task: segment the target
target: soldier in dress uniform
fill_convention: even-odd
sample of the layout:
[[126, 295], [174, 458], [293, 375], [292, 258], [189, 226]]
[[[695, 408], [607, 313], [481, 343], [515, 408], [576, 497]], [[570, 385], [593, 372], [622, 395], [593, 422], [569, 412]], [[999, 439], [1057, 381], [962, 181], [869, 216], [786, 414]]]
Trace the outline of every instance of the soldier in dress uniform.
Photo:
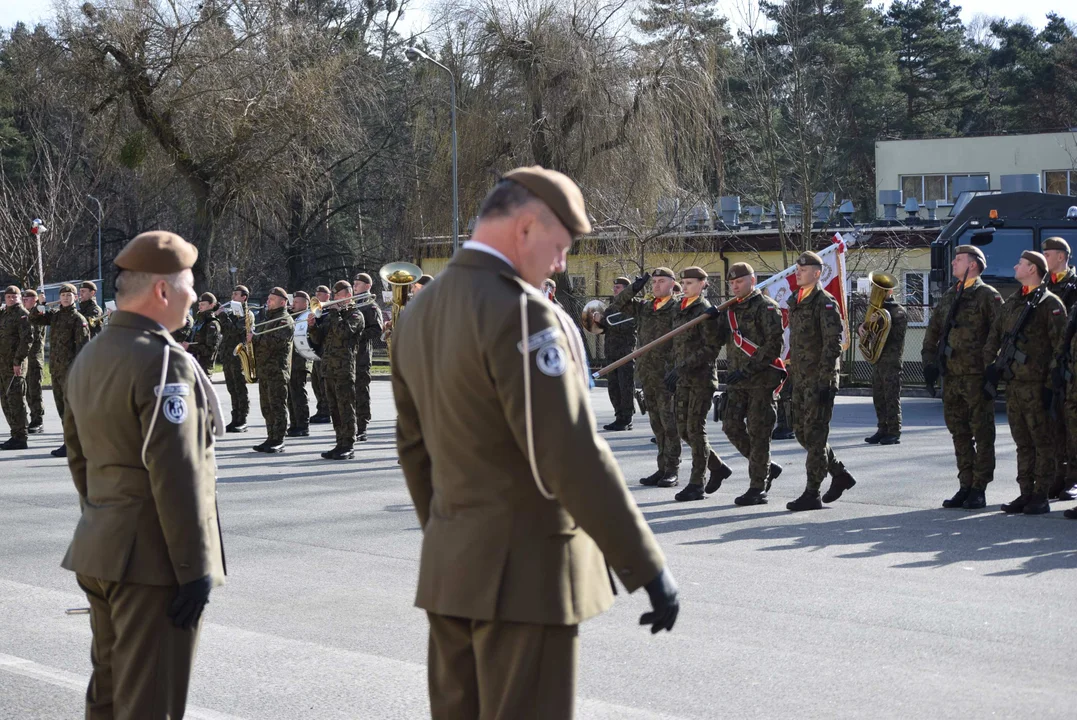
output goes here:
[[[872, 365], [872, 391], [873, 403], [877, 418], [877, 432], [864, 440], [869, 444], [892, 445], [900, 443], [902, 417], [900, 396], [901, 392], [904, 343], [907, 329], [907, 314], [905, 308], [895, 300], [892, 289], [887, 293], [881, 308], [890, 314], [891, 326], [881, 353], [876, 363]], [[865, 332], [865, 328], [862, 324], [858, 330], [861, 334]]]
[[[44, 431], [43, 424], [44, 410], [42, 388], [42, 381], [45, 359], [45, 343], [46, 327], [32, 323], [32, 341], [28, 358], [28, 371], [26, 379], [26, 395], [29, 408], [29, 425], [27, 429], [28, 434], [39, 434]], [[22, 293], [22, 305], [32, 317], [39, 300], [38, 293], [32, 289], [24, 289]]]
[[212, 588], [224, 582], [225, 566], [216, 504], [214, 438], [224, 433], [219, 407], [212, 386], [193, 358], [172, 341], [169, 333], [179, 328], [194, 297], [192, 268], [198, 250], [173, 233], [154, 231], [137, 236], [115, 257], [117, 310], [100, 336], [81, 351], [69, 371], [64, 426], [69, 465], [82, 512], [62, 567], [72, 571], [89, 601], [93, 671], [86, 694], [86, 719], [172, 720], [183, 717], [204, 608]]
[[225, 311], [223, 307], [215, 312], [221, 324], [222, 335], [220, 355], [228, 393], [231, 400], [231, 420], [226, 427], [226, 432], [241, 433], [247, 432], [247, 419], [249, 412], [249, 394], [240, 358], [233, 353], [237, 346], [244, 343], [249, 329], [254, 324], [254, 315], [247, 305], [250, 292], [245, 285], [236, 285], [233, 290], [231, 296], [232, 301], [241, 303], [241, 309], [238, 314]]
[[83, 281], [79, 288], [79, 300], [78, 311], [87, 321], [90, 328], [91, 339], [97, 336], [102, 331], [104, 314], [102, 309], [96, 302], [97, 288], [93, 281]]
[[[606, 431], [624, 431], [632, 429], [632, 420], [634, 413], [635, 361], [631, 361], [607, 375], [607, 387], [609, 398], [615, 414], [614, 422], [603, 426]], [[611, 313], [604, 313], [597, 324], [604, 330], [606, 362], [612, 363], [635, 351], [636, 337], [635, 321], [631, 316], [623, 314], [619, 316]], [[622, 276], [615, 279], [613, 283], [613, 297], [620, 295], [632, 282], [626, 277]], [[614, 322], [610, 322], [611, 315]]]
[[[1061, 299], [1069, 315], [1077, 303], [1077, 273], [1069, 264], [1071, 252], [1068, 242], [1060, 237], [1050, 237], [1043, 240], [1041, 244], [1042, 252], [1048, 262], [1048, 273], [1045, 280], [1049, 290]], [[1055, 448], [1067, 448], [1067, 452], [1056, 452], [1053, 479], [1049, 492], [1049, 499], [1068, 501], [1077, 498], [1077, 456], [1069, 449], [1068, 430], [1069, 422], [1064, 411], [1049, 419], [1049, 427], [1055, 435]], [[1064, 377], [1057, 388], [1065, 392], [1065, 382]]]
[[[309, 408], [309, 398], [307, 390], [307, 383], [311, 373], [313, 362], [300, 355], [293, 347], [292, 363], [289, 383], [288, 406], [289, 423], [286, 435], [290, 437], [304, 437], [309, 436], [310, 413]], [[293, 296], [292, 314], [304, 313], [309, 307], [309, 295], [304, 291], [296, 291]]]
[[[789, 300], [790, 355], [791, 363], [790, 373], [793, 383], [794, 430], [798, 441], [807, 452], [806, 466], [807, 478], [805, 490], [799, 498], [786, 504], [788, 510], [797, 511], [820, 509], [823, 502], [833, 502], [856, 484], [855, 479], [836, 458], [828, 442], [831, 418], [836, 395], [841, 348], [842, 322], [837, 300], [819, 285], [823, 262], [818, 254], [808, 251], [801, 254], [796, 262], [796, 279], [799, 289]], [[821, 484], [829, 472], [832, 479], [830, 486], [820, 500]]]
[[335, 299], [348, 301], [327, 308], [316, 324], [316, 335], [322, 351], [321, 361], [326, 397], [337, 441], [333, 448], [321, 454], [324, 459], [345, 460], [354, 458], [354, 445], [356, 437], [355, 398], [355, 371], [358, 340], [366, 326], [363, 315], [350, 299], [353, 295], [352, 286], [342, 279], [334, 284]]
[[[373, 343], [380, 338], [384, 327], [384, 319], [380, 308], [376, 301], [358, 308], [364, 319], [364, 329], [357, 339], [355, 381], [355, 407], [357, 432], [356, 441], [363, 442], [367, 440], [367, 428], [371, 418], [370, 390]], [[355, 295], [371, 292], [372, 278], [368, 273], [358, 273], [352, 289]]]
[[672, 628], [679, 609], [676, 588], [656, 541], [627, 490], [609, 446], [597, 434], [588, 396], [588, 370], [583, 344], [572, 320], [535, 289], [553, 272], [563, 271], [573, 237], [590, 231], [579, 188], [562, 174], [535, 167], [507, 172], [483, 202], [475, 231], [428, 291], [412, 301], [396, 329], [392, 374], [400, 461], [424, 534], [416, 605], [427, 611], [430, 627], [428, 676], [433, 720], [573, 718], [579, 623], [607, 609], [613, 600], [607, 564], [630, 592], [645, 586], [655, 609], [640, 618], [655, 631]]
[[222, 335], [221, 325], [214, 312], [218, 309], [217, 298], [211, 293], [207, 292], [201, 295], [198, 305], [198, 315], [194, 322], [189, 341], [181, 344], [197, 361], [207, 376], [211, 376], [220, 346]]
[[[311, 384], [316, 403], [316, 412], [310, 419], [310, 424], [326, 424], [332, 421], [325, 390], [324, 376], [322, 371], [323, 365], [322, 361], [314, 362], [311, 374]], [[315, 291], [315, 296], [318, 301], [323, 304], [330, 301], [331, 295], [329, 288], [324, 285], [319, 285]], [[318, 357], [324, 357], [320, 351]], [[317, 337], [316, 333], [311, 337]]]
[[28, 320], [29, 314], [21, 303], [21, 290], [16, 286], [8, 286], [4, 292], [4, 309], [0, 316], [0, 398], [4, 414], [10, 429], [10, 438], [0, 445], [0, 450], [13, 450], [26, 449], [28, 432], [25, 380], [28, 370], [28, 358], [33, 339], [32, 329]]
[[[247, 342], [253, 342], [259, 392], [260, 408], [266, 424], [267, 440], [254, 447], [253, 451], [271, 454], [283, 452], [287, 425], [288, 389], [291, 372], [291, 360], [293, 344], [294, 322], [287, 312], [288, 294], [282, 287], [274, 287], [269, 293], [261, 321], [269, 324], [262, 325], [258, 335], [248, 334]], [[277, 329], [283, 325], [288, 329]]]
[[[65, 283], [60, 286], [60, 306], [48, 312], [39, 304], [30, 315], [30, 321], [33, 326], [43, 329], [47, 327], [51, 329], [49, 341], [50, 353], [49, 364], [52, 381], [53, 398], [59, 415], [61, 419], [65, 418], [67, 377], [75, 358], [91, 338], [88, 322], [75, 307], [76, 289], [73, 285]], [[50, 453], [56, 457], [67, 457], [67, 448], [65, 443]]]

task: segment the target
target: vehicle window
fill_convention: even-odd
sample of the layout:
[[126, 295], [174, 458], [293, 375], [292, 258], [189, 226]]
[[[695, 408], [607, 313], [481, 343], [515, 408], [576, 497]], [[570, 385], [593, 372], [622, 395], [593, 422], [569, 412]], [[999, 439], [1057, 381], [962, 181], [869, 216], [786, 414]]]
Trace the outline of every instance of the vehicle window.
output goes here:
[[1052, 237], [1061, 237], [1068, 242], [1072, 250], [1077, 247], [1077, 227], [1072, 226], [1065, 228], [1042, 228], [1040, 232], [1041, 244], [1044, 239]]
[[983, 274], [984, 278], [993, 277], [1010, 278], [1014, 277], [1013, 267], [1019, 259], [1022, 251], [1034, 249], [1033, 240], [1033, 230], [1025, 228], [998, 228], [990, 238], [978, 238], [974, 243], [972, 239], [975, 229], [966, 229], [962, 234], [958, 244], [975, 244], [985, 253], [987, 260], [987, 268]]

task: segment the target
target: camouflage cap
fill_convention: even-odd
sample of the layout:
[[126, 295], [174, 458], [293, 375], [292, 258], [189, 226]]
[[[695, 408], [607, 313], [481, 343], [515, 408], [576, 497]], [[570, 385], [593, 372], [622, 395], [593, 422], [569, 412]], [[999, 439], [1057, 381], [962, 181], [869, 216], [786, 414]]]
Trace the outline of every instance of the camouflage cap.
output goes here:
[[176, 234], [164, 231], [150, 231], [138, 235], [127, 243], [113, 261], [115, 266], [124, 270], [164, 275], [173, 274], [193, 267], [198, 257], [198, 251], [196, 247]]
[[371, 277], [368, 273], [363, 272], [356, 274], [355, 279], [356, 283], [361, 282], [371, 285], [374, 283]]
[[627, 286], [631, 284], [631, 281], [625, 276], [618, 276], [613, 280], [613, 284], [617, 285], [618, 284]]
[[61, 294], [66, 293], [77, 294], [77, 289], [73, 284], [65, 283], [59, 286], [59, 292]]
[[572, 235], [583, 235], [591, 232], [591, 224], [586, 212], [582, 192], [574, 181], [562, 173], [536, 165], [517, 168], [503, 175], [501, 179], [512, 181], [524, 187], [548, 206]]
[[97, 292], [97, 288], [94, 282], [90, 281], [83, 281], [80, 286], [81, 289], [85, 289], [89, 290], [93, 292]]
[[244, 295], [249, 297], [250, 293], [249, 289], [245, 286], [240, 284], [241, 285], [237, 285], [233, 288], [233, 292], [239, 292]]
[[730, 268], [727, 274], [727, 280], [732, 280], [747, 276], [754, 275], [755, 272], [753, 267], [748, 262], [737, 262], [730, 266]]
[[1071, 252], [1070, 247], [1067, 241], [1060, 237], [1055, 236], [1043, 240], [1041, 244], [1041, 248], [1043, 251], [1052, 250], [1057, 250], [1065, 252], [1068, 256]]
[[1048, 265], [1045, 256], [1038, 252], [1029, 250], [1027, 250], [1021, 253], [1021, 258], [1036, 266], [1041, 277], [1046, 274]]
[[705, 280], [708, 278], [708, 274], [701, 268], [697, 266], [689, 266], [681, 270], [681, 279], [692, 279]]
[[217, 305], [217, 298], [212, 293], [208, 292], [204, 292], [200, 297], [200, 301], [209, 303], [211, 305]]
[[960, 245], [955, 249], [955, 254], [967, 254], [973, 256], [979, 263], [982, 269], [986, 268], [986, 257], [981, 249], [973, 245]]
[[813, 265], [821, 267], [823, 264], [822, 258], [817, 253], [810, 251], [805, 251], [796, 259], [796, 264], [802, 266], [809, 266]]
[[285, 289], [281, 287], [277, 286], [271, 289], [269, 293], [270, 296], [276, 296], [286, 300], [288, 299], [288, 295]]
[[654, 277], [667, 277], [672, 279], [676, 279], [674, 272], [670, 268], [663, 266], [659, 266], [652, 271], [651, 276]]

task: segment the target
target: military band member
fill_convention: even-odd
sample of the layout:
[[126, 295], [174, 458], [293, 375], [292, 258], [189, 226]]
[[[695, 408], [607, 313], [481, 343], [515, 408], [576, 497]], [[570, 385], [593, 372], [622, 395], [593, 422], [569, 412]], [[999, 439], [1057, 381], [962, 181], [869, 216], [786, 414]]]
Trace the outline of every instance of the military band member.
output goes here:
[[563, 271], [573, 236], [590, 230], [579, 189], [565, 176], [537, 167], [508, 172], [483, 202], [475, 231], [432, 286], [399, 317], [392, 367], [400, 460], [424, 535], [416, 605], [427, 611], [430, 627], [428, 683], [433, 720], [472, 718], [572, 718], [574, 709], [579, 623], [607, 609], [613, 601], [607, 563], [629, 591], [646, 586], [656, 610], [640, 619], [657, 631], [671, 628], [680, 606], [660, 549], [626, 489], [608, 445], [597, 434], [588, 398], [587, 366], [582, 343], [572, 321], [534, 289], [552, 272]]
[[[837, 388], [842, 339], [842, 321], [837, 300], [819, 285], [822, 269], [822, 259], [815, 252], [807, 251], [798, 256], [795, 269], [798, 291], [788, 301], [789, 315], [791, 377], [793, 381], [792, 400], [796, 440], [807, 452], [806, 464], [807, 478], [805, 490], [799, 498], [786, 504], [790, 512], [820, 509], [823, 502], [833, 502], [856, 484], [855, 479], [836, 458], [828, 442], [829, 430]], [[821, 484], [829, 472], [832, 478], [830, 486], [820, 500]]]
[[192, 332], [194, 325], [194, 318], [192, 312], [189, 311], [184, 314], [184, 319], [183, 326], [170, 334], [173, 340], [178, 344], [190, 342]]
[[[313, 363], [311, 378], [311, 383], [316, 402], [316, 411], [310, 420], [311, 424], [326, 424], [332, 422], [325, 390], [325, 384], [321, 361]], [[326, 285], [319, 285], [315, 291], [315, 296], [318, 301], [323, 304], [331, 301], [331, 291]], [[318, 334], [314, 333], [309, 336], [315, 339]], [[322, 357], [320, 350], [318, 355]]]
[[104, 315], [102, 308], [96, 302], [97, 288], [93, 281], [83, 281], [79, 288], [79, 299], [78, 312], [86, 319], [90, 329], [91, 339], [97, 336], [102, 331]]
[[[1066, 324], [1065, 308], [1060, 299], [1044, 287], [1040, 290], [1047, 272], [1047, 263], [1043, 255], [1034, 251], [1024, 251], [1015, 268], [1015, 278], [1023, 286], [1006, 300], [993, 324], [984, 349], [985, 381], [996, 387], [1000, 379], [1006, 381], [1006, 401], [1007, 415], [1017, 454], [1017, 479], [1020, 489], [1020, 496], [1000, 508], [1007, 513], [1042, 514], [1050, 511], [1048, 493], [1054, 477], [1055, 435], [1048, 426], [1049, 387], [1048, 382], [1055, 349], [1061, 344]], [[1006, 358], [1006, 335], [1010, 335], [1017, 355]], [[1030, 309], [1022, 323], [1019, 319], [1026, 308]]]
[[[384, 326], [384, 319], [380, 308], [375, 301], [358, 308], [364, 319], [364, 328], [357, 340], [355, 379], [355, 400], [357, 431], [356, 440], [362, 442], [367, 440], [367, 428], [371, 418], [370, 388], [373, 351], [373, 343], [381, 337]], [[372, 278], [368, 273], [358, 273], [355, 278], [353, 289], [355, 295], [371, 292]]]
[[[706, 418], [712, 406], [717, 383], [715, 363], [721, 348], [701, 324], [676, 336], [672, 342], [672, 352], [668, 362], [665, 380], [668, 389], [673, 392], [677, 426], [679, 437], [691, 447], [692, 465], [689, 484], [674, 496], [677, 501], [701, 500], [704, 496], [704, 474], [710, 471], [706, 489], [713, 493], [733, 472], [710, 447], [706, 432]], [[681, 283], [684, 288], [684, 295], [676, 309], [673, 321], [673, 330], [709, 311], [712, 305], [701, 295], [707, 284], [707, 273], [701, 268], [693, 266], [681, 271]]]
[[[1048, 264], [1048, 274], [1046, 280], [1049, 290], [1061, 300], [1069, 313], [1077, 303], [1077, 273], [1069, 264], [1071, 252], [1068, 242], [1060, 237], [1050, 237], [1042, 240], [1041, 247]], [[1069, 449], [1068, 430], [1069, 423], [1064, 411], [1050, 419], [1049, 426], [1055, 434], [1055, 448], [1067, 448], [1067, 452], [1056, 452], [1053, 479], [1049, 492], [1049, 499], [1066, 500], [1077, 499], [1077, 455], [1072, 454]]]
[[198, 313], [191, 331], [191, 340], [180, 344], [194, 357], [207, 376], [211, 376], [221, 343], [222, 333], [220, 322], [215, 315], [218, 305], [216, 297], [212, 293], [206, 292], [201, 295], [198, 304]]
[[[313, 363], [301, 355], [293, 347], [292, 363], [289, 383], [288, 402], [289, 425], [286, 434], [290, 437], [304, 437], [309, 436], [310, 413], [309, 408], [309, 398], [307, 390], [307, 383], [311, 373]], [[296, 291], [293, 296], [292, 314], [304, 313], [309, 307], [309, 295], [304, 291]]]
[[[365, 327], [363, 315], [355, 306], [351, 300], [326, 309], [316, 325], [316, 334], [322, 351], [321, 362], [325, 391], [337, 442], [331, 450], [322, 453], [322, 458], [334, 460], [347, 460], [353, 458], [356, 435], [355, 398], [355, 375], [357, 343]], [[351, 285], [342, 279], [334, 284], [335, 299], [341, 300], [350, 299], [353, 293]]]
[[[986, 268], [986, 257], [981, 249], [972, 245], [957, 246], [951, 265], [952, 275], [958, 281], [946, 291], [932, 312], [922, 347], [925, 382], [933, 388], [941, 375], [944, 419], [953, 441], [958, 472], [959, 490], [942, 504], [947, 508], [981, 509], [986, 506], [985, 489], [993, 479], [995, 464], [995, 424], [994, 401], [984, 393], [984, 347], [1002, 305], [1000, 293], [981, 279], [980, 275]], [[945, 375], [936, 362], [940, 356], [945, 357]], [[946, 324], [952, 318], [952, 328]]]
[[[253, 342], [261, 412], [266, 424], [267, 440], [254, 447], [253, 451], [273, 454], [283, 452], [287, 423], [288, 397], [294, 329], [294, 322], [287, 312], [288, 295], [282, 287], [274, 287], [267, 298], [261, 321], [269, 323], [262, 326], [258, 335], [248, 334], [247, 342]], [[288, 329], [275, 329], [284, 326]]]
[[[673, 346], [669, 343], [659, 346], [640, 357], [636, 366], [636, 376], [642, 386], [649, 419], [658, 449], [656, 472], [638, 481], [645, 486], [672, 487], [678, 485], [678, 471], [681, 455], [681, 446], [677, 428], [673, 395], [667, 387], [664, 380]], [[675, 281], [673, 271], [666, 267], [658, 267], [651, 273], [637, 278], [611, 302], [606, 314], [620, 313], [633, 318], [637, 324], [640, 346], [645, 345], [667, 333], [672, 329], [677, 302], [672, 293]], [[637, 297], [643, 290], [649, 279], [652, 287], [653, 300]]]
[[[609, 398], [615, 414], [614, 422], [603, 426], [606, 431], [624, 431], [632, 429], [632, 420], [634, 413], [635, 361], [631, 361], [607, 375], [607, 387]], [[600, 317], [598, 324], [604, 331], [606, 362], [612, 363], [635, 351], [636, 337], [636, 323], [632, 317], [624, 314], [620, 316], [608, 312]], [[626, 277], [622, 276], [615, 279], [613, 285], [613, 297], [620, 295], [632, 282]], [[609, 322], [612, 315], [614, 323]]]
[[32, 329], [28, 320], [29, 314], [21, 303], [21, 290], [16, 286], [8, 286], [5, 290], [4, 299], [5, 307], [0, 316], [0, 398], [4, 414], [10, 429], [10, 438], [0, 445], [1, 450], [27, 449], [28, 424], [25, 391], [25, 379], [28, 372], [28, 358], [33, 339]]
[[[876, 363], [872, 365], [872, 396], [877, 419], [877, 432], [864, 441], [871, 444], [891, 445], [899, 444], [902, 424], [901, 401], [902, 372], [904, 345], [907, 327], [907, 314], [905, 308], [893, 298], [893, 289], [889, 289], [881, 307], [889, 313], [891, 322], [890, 329], [881, 353]], [[858, 331], [863, 335], [865, 328], [862, 324]]]
[[412, 286], [411, 294], [413, 298], [416, 295], [425, 288], [428, 284], [432, 282], [434, 278], [428, 274], [421, 275]]
[[[41, 329], [50, 328], [49, 344], [50, 350], [49, 366], [51, 375], [53, 398], [61, 420], [65, 417], [67, 377], [77, 355], [89, 341], [91, 337], [88, 322], [75, 307], [76, 289], [73, 285], [66, 283], [60, 286], [59, 307], [47, 312], [40, 304], [30, 315], [31, 324]], [[67, 448], [65, 443], [50, 453], [55, 457], [67, 457]]]
[[[727, 362], [726, 385], [722, 418], [723, 430], [732, 445], [747, 459], [750, 485], [746, 492], [733, 501], [740, 506], [765, 504], [772, 483], [782, 472], [781, 466], [770, 461], [771, 436], [776, 421], [776, 394], [787, 373], [781, 358], [784, 340], [781, 309], [775, 301], [757, 289], [755, 270], [749, 263], [739, 262], [731, 265], [727, 277], [730, 290], [738, 302], [731, 308], [716, 316], [716, 322], [708, 329], [715, 334], [717, 345], [725, 345]], [[713, 492], [709, 483], [706, 490]]]
[[231, 295], [232, 301], [241, 303], [241, 309], [238, 314], [225, 311], [223, 307], [215, 312], [221, 324], [222, 335], [220, 355], [228, 393], [231, 400], [231, 420], [226, 428], [226, 432], [241, 433], [247, 432], [247, 420], [249, 412], [249, 396], [246, 380], [243, 374], [241, 361], [234, 351], [237, 346], [245, 342], [248, 330], [254, 323], [253, 313], [248, 307], [249, 289], [243, 285], [236, 285]]
[[[46, 327], [32, 323], [32, 341], [28, 357], [28, 371], [26, 379], [26, 395], [29, 408], [29, 418], [28, 434], [39, 434], [43, 432], [43, 421], [44, 409], [42, 389], [42, 381], [45, 358], [45, 343]], [[38, 293], [32, 289], [24, 289], [21, 296], [23, 306], [32, 317], [39, 300]]]

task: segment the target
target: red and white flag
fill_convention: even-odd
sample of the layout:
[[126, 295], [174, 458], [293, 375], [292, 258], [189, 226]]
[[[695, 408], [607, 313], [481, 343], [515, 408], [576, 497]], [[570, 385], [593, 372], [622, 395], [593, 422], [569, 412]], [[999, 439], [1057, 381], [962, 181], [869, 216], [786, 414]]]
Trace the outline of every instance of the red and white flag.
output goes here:
[[[818, 253], [823, 262], [819, 285], [836, 298], [843, 323], [842, 347], [845, 351], [849, 346], [849, 332], [846, 295], [846, 241], [840, 233], [835, 233], [831, 245]], [[757, 287], [778, 303], [782, 311], [784, 334], [782, 360], [789, 358], [788, 298], [798, 290], [795, 275], [794, 265], [760, 283]]]

